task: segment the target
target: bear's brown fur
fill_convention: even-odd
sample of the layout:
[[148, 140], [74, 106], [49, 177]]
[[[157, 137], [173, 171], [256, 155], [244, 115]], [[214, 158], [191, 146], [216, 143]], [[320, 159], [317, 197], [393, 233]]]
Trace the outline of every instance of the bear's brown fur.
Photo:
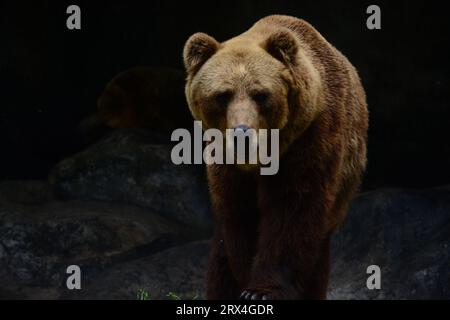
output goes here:
[[195, 119], [203, 121], [204, 128], [217, 128], [222, 130], [244, 124], [256, 129], [265, 128], [280, 128], [280, 167], [277, 175], [267, 176], [259, 175], [259, 170], [244, 170], [236, 165], [207, 165], [210, 190], [217, 226], [213, 240], [207, 279], [207, 298], [212, 299], [233, 299], [241, 297], [245, 299], [326, 299], [330, 259], [330, 236], [343, 219], [348, 205], [359, 185], [366, 163], [366, 148], [368, 117], [365, 94], [356, 71], [347, 59], [331, 45], [307, 22], [293, 17], [274, 15], [262, 19], [246, 32], [221, 44], [204, 33], [193, 34], [185, 45], [184, 60], [188, 75], [185, 91], [190, 109]]

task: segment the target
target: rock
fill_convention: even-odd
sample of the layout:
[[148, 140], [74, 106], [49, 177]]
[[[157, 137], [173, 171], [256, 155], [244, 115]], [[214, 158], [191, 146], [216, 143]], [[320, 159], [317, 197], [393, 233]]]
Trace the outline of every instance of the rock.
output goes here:
[[[58, 298], [60, 290], [65, 291], [66, 269], [69, 265], [76, 264], [82, 267], [83, 277], [91, 277], [112, 265], [157, 252], [166, 248], [195, 239], [196, 235], [186, 233], [181, 225], [168, 221], [146, 209], [104, 202], [86, 201], [51, 201], [37, 204], [27, 201], [30, 187], [27, 182], [21, 190], [18, 182], [14, 182], [15, 193], [25, 199], [25, 205], [15, 202], [2, 195], [0, 202], [0, 297], [37, 298], [49, 299]], [[0, 189], [4, 189], [8, 183], [2, 183]], [[36, 199], [31, 194], [30, 199]]]
[[[49, 190], [43, 182], [28, 182], [21, 188], [19, 182], [10, 184], [14, 196], [12, 200], [2, 192], [0, 196], [0, 298], [65, 299], [134, 299], [145, 297], [151, 299], [167, 299], [170, 291], [185, 299], [204, 298], [206, 265], [209, 248], [208, 241], [200, 240], [196, 231], [186, 234], [186, 228], [154, 214], [152, 210], [106, 202], [73, 200], [65, 202], [55, 200], [46, 192], [38, 193], [37, 189]], [[450, 186], [425, 190], [386, 189], [360, 194], [352, 203], [346, 221], [333, 238], [332, 265], [329, 299], [450, 299]], [[82, 290], [68, 291], [65, 286], [66, 267], [71, 264], [80, 265], [82, 272]], [[381, 268], [381, 290], [368, 290], [366, 286], [366, 268], [374, 264]], [[8, 183], [0, 183], [0, 191], [8, 190]]]
[[[441, 187], [422, 191], [393, 189], [375, 191], [362, 194], [353, 201], [345, 222], [333, 239], [333, 251], [331, 284], [329, 294], [329, 299], [450, 299], [450, 187]], [[381, 290], [367, 290], [366, 281], [369, 276], [366, 272], [368, 265], [378, 265], [381, 270]]]
[[205, 285], [205, 273], [209, 246], [207, 241], [199, 241], [161, 251], [156, 254], [113, 266], [95, 277], [88, 280], [82, 291], [71, 291], [65, 290], [60, 298], [67, 299], [139, 299], [139, 293], [144, 292], [148, 294], [148, 299], [154, 300], [163, 299], [170, 299], [169, 294], [173, 293], [180, 298], [189, 300], [196, 299], [204, 299]]
[[83, 151], [67, 159], [56, 165], [49, 178], [57, 195], [64, 199], [78, 199], [110, 201], [143, 206], [166, 217], [183, 223], [192, 228], [198, 229], [199, 233], [209, 234], [212, 227], [212, 216], [210, 212], [209, 196], [203, 166], [193, 165], [174, 165], [170, 160], [171, 146], [166, 144], [149, 144], [148, 140], [155, 141], [155, 135], [143, 130], [121, 129], [113, 132], [107, 137]]

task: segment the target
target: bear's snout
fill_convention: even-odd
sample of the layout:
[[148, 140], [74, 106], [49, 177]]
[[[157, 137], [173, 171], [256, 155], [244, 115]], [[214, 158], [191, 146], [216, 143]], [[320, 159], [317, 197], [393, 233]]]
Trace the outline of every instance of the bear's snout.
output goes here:
[[244, 133], [250, 129], [250, 127], [244, 124], [241, 124], [233, 128], [236, 133], [239, 131], [243, 131]]

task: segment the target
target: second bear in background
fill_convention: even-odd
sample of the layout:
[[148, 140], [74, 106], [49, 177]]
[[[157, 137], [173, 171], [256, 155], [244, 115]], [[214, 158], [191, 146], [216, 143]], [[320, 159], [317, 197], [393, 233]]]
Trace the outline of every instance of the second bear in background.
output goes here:
[[177, 128], [191, 128], [193, 120], [186, 107], [184, 92], [185, 74], [177, 69], [167, 68], [135, 67], [119, 73], [111, 79], [97, 101], [97, 113], [84, 121], [82, 131], [88, 133], [97, 126], [104, 125], [110, 128], [144, 128], [167, 135]]

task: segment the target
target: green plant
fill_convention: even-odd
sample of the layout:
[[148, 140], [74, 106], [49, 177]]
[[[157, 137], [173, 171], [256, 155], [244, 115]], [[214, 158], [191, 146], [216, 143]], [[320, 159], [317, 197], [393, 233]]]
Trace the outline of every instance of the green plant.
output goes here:
[[[137, 294], [137, 300], [150, 300], [150, 295], [148, 291], [144, 289], [138, 289]], [[165, 296], [169, 298], [169, 300], [182, 300], [182, 299], [179, 294], [177, 294], [173, 292], [170, 292]], [[199, 296], [198, 293], [195, 293], [191, 300], [197, 300]]]
[[171, 300], [181, 300], [181, 298], [176, 294], [172, 292], [169, 292], [166, 296]]
[[140, 300], [150, 300], [150, 294], [144, 289], [138, 289], [137, 295], [137, 299]]

